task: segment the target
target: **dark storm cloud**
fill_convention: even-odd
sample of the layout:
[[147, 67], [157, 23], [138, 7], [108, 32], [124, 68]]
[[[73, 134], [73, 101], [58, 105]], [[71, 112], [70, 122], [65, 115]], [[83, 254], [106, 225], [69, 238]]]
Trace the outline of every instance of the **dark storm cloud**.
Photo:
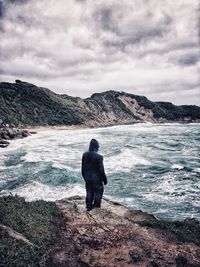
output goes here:
[[200, 62], [200, 58], [199, 53], [197, 54], [192, 53], [190, 54], [182, 56], [184, 57], [179, 58], [178, 63], [181, 65], [195, 65], [199, 60]]
[[0, 1], [0, 18], [2, 18], [4, 14], [4, 8], [3, 3], [4, 2]]
[[27, 2], [28, 1], [30, 0], [3, 0], [1, 1], [0, 2], [0, 17], [4, 15], [6, 11], [7, 8], [9, 8], [9, 4], [23, 4]]
[[102, 7], [94, 12], [93, 16], [94, 20], [97, 24], [98, 26], [104, 30], [107, 30], [116, 32], [117, 30], [116, 26], [115, 25], [112, 20], [112, 9], [107, 7]]
[[[198, 14], [198, 0], [191, 1], [181, 0], [174, 2], [166, 0], [161, 1], [151, 0], [130, 1], [126, 0], [112, 0], [108, 1], [102, 0], [68, 0], [66, 5], [66, 0], [42, 0], [8, 0], [4, 1], [0, 0], [0, 21], [1, 25], [0, 40], [0, 72], [1, 80], [7, 80], [12, 81], [18, 78], [57, 90], [57, 92], [83, 96], [87, 96], [96, 91], [111, 89], [121, 90], [139, 94], [144, 94], [148, 97], [158, 100], [163, 100], [184, 102], [187, 98], [196, 103], [199, 96], [197, 88], [199, 81], [197, 69], [199, 65]], [[178, 101], [176, 95], [180, 95]]]
[[143, 41], [147, 41], [154, 38], [161, 37], [163, 34], [163, 30], [158, 28], [150, 28], [146, 29], [142, 28], [143, 31], [139, 31], [133, 34], [129, 35], [124, 34], [126, 35], [121, 34], [118, 36], [118, 40], [114, 41], [105, 41], [104, 44], [106, 48], [106, 46], [111, 47], [115, 47], [123, 49], [127, 46], [130, 45], [134, 45], [139, 43]]
[[[186, 39], [183, 43], [183, 40], [180, 44], [177, 40], [175, 43], [171, 43], [167, 44], [164, 46], [157, 47], [152, 49], [152, 48], [147, 49], [140, 54], [139, 52], [138, 55], [143, 56], [145, 56], [149, 54], [154, 54], [163, 55], [168, 54], [171, 52], [175, 54], [176, 56], [177, 51], [183, 51], [183, 53], [187, 53], [188, 50], [199, 50], [199, 44], [197, 40], [192, 41], [188, 41]], [[177, 62], [178, 64], [178, 61]]]
[[172, 19], [170, 16], [163, 13], [161, 19], [156, 19], [153, 14], [147, 11], [142, 14], [141, 18], [137, 17], [132, 19], [124, 26], [120, 19], [124, 19], [122, 13], [117, 16], [112, 15], [116, 9], [120, 9], [119, 5], [115, 6], [107, 7], [104, 6], [96, 10], [93, 15], [95, 23], [97, 26], [97, 36], [101, 38], [102, 32], [106, 31], [115, 34], [113, 40], [106, 40], [102, 43], [106, 46], [110, 47], [115, 47], [123, 49], [128, 45], [137, 44], [143, 41], [148, 41], [149, 39], [160, 38], [169, 31], [170, 25], [172, 23]]
[[5, 4], [10, 4], [8, 3], [15, 4], [23, 4], [31, 0], [7, 0], [3, 2], [5, 2]]

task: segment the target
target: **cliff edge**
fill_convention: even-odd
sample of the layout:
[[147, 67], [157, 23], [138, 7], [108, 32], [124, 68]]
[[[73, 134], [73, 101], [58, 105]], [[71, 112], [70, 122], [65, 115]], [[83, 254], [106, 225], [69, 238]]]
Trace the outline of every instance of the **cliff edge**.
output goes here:
[[[102, 208], [98, 209], [94, 209], [90, 212], [85, 212], [85, 202], [83, 198], [79, 197], [74, 197], [64, 200], [58, 201], [57, 205], [61, 211], [66, 222], [67, 227], [68, 239], [73, 240], [75, 246], [79, 251], [79, 263], [84, 264], [81, 266], [100, 267], [112, 267], [116, 266], [120, 267], [141, 266], [189, 266], [199, 266], [200, 262], [200, 249], [199, 244], [195, 244], [195, 239], [188, 239], [186, 227], [190, 224], [171, 224], [157, 219], [152, 215], [139, 211], [130, 210], [120, 204], [104, 199], [102, 204]], [[68, 259], [66, 252], [61, 250], [54, 255], [53, 260], [56, 264]], [[185, 227], [185, 234], [181, 233]], [[198, 223], [193, 220], [193, 224]], [[196, 232], [196, 237], [200, 232]]]
[[133, 266], [148, 267], [196, 267], [200, 266], [200, 225], [198, 221], [194, 219], [188, 219], [183, 222], [169, 222], [157, 219], [152, 215], [139, 211], [130, 210], [118, 203], [103, 199], [102, 208], [93, 210], [89, 212], [85, 212], [85, 201], [83, 197], [77, 196], [55, 202], [46, 202], [42, 200], [34, 202], [26, 202], [23, 198], [8, 196], [0, 198], [0, 237], [3, 242], [0, 243], [0, 262], [6, 266], [22, 266], [87, 267], [129, 267]]

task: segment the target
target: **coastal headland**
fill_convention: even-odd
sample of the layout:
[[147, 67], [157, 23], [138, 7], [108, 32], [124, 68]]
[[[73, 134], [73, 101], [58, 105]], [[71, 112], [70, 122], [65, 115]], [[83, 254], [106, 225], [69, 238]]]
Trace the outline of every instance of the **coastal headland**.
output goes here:
[[147, 122], [156, 123], [176, 122], [183, 123], [200, 122], [200, 107], [193, 105], [187, 105], [177, 106], [168, 102], [153, 102], [144, 96], [140, 96], [123, 92], [112, 91], [112, 90], [101, 93], [94, 93], [91, 97], [84, 99], [77, 97], [72, 97], [68, 95], [59, 95], [46, 88], [38, 87], [32, 84], [18, 80], [13, 83], [4, 82], [0, 83], [0, 147], [7, 147], [9, 144], [9, 140], [26, 137], [30, 134], [39, 131], [54, 129], [66, 129], [89, 128], [131, 124]]
[[110, 90], [105, 92], [93, 94], [91, 97], [83, 99], [79, 97], [74, 97], [67, 95], [57, 94], [46, 88], [41, 87], [22, 81], [16, 80], [16, 83], [0, 82], [0, 120], [3, 124], [23, 129], [29, 127], [60, 126], [74, 126], [97, 127], [127, 124], [131, 124], [145, 122], [159, 123], [166, 122], [179, 122], [183, 123], [194, 122], [200, 122], [200, 107], [193, 105], [186, 105], [178, 106], [168, 102], [154, 102], [143, 96]]

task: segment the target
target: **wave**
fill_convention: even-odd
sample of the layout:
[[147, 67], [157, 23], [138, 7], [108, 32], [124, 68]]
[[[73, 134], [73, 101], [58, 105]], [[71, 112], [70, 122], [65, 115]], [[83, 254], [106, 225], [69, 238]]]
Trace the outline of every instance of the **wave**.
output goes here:
[[199, 135], [199, 125], [159, 124], [134, 124], [136, 125], [116, 126], [107, 128], [73, 130], [67, 131], [52, 131], [42, 132], [24, 139], [11, 142], [11, 145], [2, 150], [0, 157], [0, 190], [7, 194], [10, 192], [19, 194], [30, 200], [39, 199], [53, 200], [62, 198], [76, 194], [85, 194], [84, 183], [80, 171], [81, 159], [82, 153], [88, 149], [88, 143], [92, 138], [96, 138], [100, 143], [100, 152], [104, 157], [105, 170], [107, 174], [109, 183], [105, 188], [105, 193], [111, 197], [130, 207], [144, 210], [155, 213], [159, 213], [170, 218], [175, 217], [177, 213], [181, 220], [189, 210], [192, 214], [199, 212], [199, 191], [200, 187], [199, 180], [199, 145], [197, 140]]
[[198, 168], [195, 168], [193, 171], [197, 173], [200, 173], [200, 168], [196, 167]]
[[52, 162], [48, 162], [41, 161], [37, 162], [23, 162], [23, 164], [15, 166], [11, 169], [10, 167], [5, 170], [0, 171], [6, 178], [5, 179], [6, 181], [1, 185], [0, 189], [14, 190], [15, 189], [30, 182], [31, 181], [38, 181], [44, 184], [47, 184], [56, 186], [68, 184], [73, 184], [80, 180], [80, 173], [73, 170], [60, 168], [53, 166]]
[[17, 152], [10, 154], [6, 159], [5, 157], [4, 162], [5, 166], [13, 166], [21, 164], [24, 160], [23, 158], [27, 153], [23, 150], [20, 150], [16, 151]]
[[179, 164], [173, 164], [171, 167], [171, 169], [176, 170], [180, 170], [178, 171], [183, 170], [189, 172], [193, 171], [191, 167], [184, 166]]
[[151, 162], [148, 160], [139, 155], [135, 154], [132, 149], [127, 148], [123, 148], [119, 151], [118, 151], [111, 156], [105, 158], [105, 167], [108, 173], [119, 172], [130, 172], [132, 168], [136, 165], [151, 165]]
[[177, 164], [173, 164], [171, 167], [172, 169], [183, 170], [184, 168], [184, 166], [182, 165]]
[[6, 195], [10, 194], [10, 193], [19, 195], [19, 196], [23, 197], [28, 201], [32, 201], [36, 200], [41, 199], [48, 201], [54, 201], [73, 196], [77, 195], [84, 196], [85, 194], [85, 189], [81, 186], [77, 184], [76, 185], [60, 186], [55, 187], [49, 185], [45, 185], [39, 182], [34, 182], [27, 184], [16, 189], [11, 191], [7, 190], [3, 190], [0, 195]]
[[55, 168], [63, 170], [71, 171], [72, 172], [76, 172], [80, 173], [81, 168], [80, 167], [78, 163], [77, 166], [73, 167], [70, 166], [63, 163], [57, 162], [52, 162], [52, 167]]

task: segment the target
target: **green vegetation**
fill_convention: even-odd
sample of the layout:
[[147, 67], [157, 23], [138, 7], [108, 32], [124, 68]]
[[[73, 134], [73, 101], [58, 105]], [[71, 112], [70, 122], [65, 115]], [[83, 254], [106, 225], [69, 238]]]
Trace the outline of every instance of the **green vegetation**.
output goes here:
[[7, 196], [0, 198], [0, 224], [9, 227], [23, 236], [35, 245], [32, 246], [23, 241], [9, 236], [6, 229], [0, 228], [0, 266], [46, 266], [51, 247], [56, 241], [56, 230], [54, 221], [61, 218], [61, 217], [55, 203], [41, 200], [33, 202], [26, 202], [23, 198], [16, 196]]
[[153, 219], [146, 220], [139, 223], [142, 226], [144, 226], [156, 229], [164, 230], [175, 235], [178, 241], [183, 242], [192, 242], [200, 246], [200, 224], [197, 220], [193, 219], [186, 219], [186, 220], [182, 222], [176, 221], [173, 222], [154, 219], [152, 218]]
[[29, 83], [17, 81], [16, 83], [0, 83], [0, 118], [5, 124], [14, 125], [18, 127], [35, 126], [58, 125], [74, 125], [81, 124], [81, 121], [78, 115], [75, 114], [73, 105], [73, 109], [70, 108], [68, 98], [64, 99], [61, 95], [58, 95], [45, 88], [41, 88]]
[[[156, 122], [155, 121], [159, 119], [172, 121], [189, 122], [198, 122], [200, 119], [200, 107], [196, 106], [177, 106], [167, 102], [152, 102], [145, 97], [123, 92], [111, 91], [93, 94], [90, 98], [83, 99], [66, 95], [59, 95], [45, 88], [35, 86], [35, 85], [17, 80], [15, 83], [4, 82], [0, 83], [0, 120], [5, 124], [22, 128], [29, 126], [67, 125], [88, 125], [88, 121], [94, 121], [96, 126], [106, 126], [121, 123], [127, 124], [145, 121], [149, 115], [149, 110], [151, 110], [152, 114], [147, 120]], [[114, 120], [109, 121], [107, 120], [111, 113]], [[129, 105], [127, 106], [123, 100], [128, 99]], [[106, 113], [102, 118], [102, 112]]]
[[14, 239], [14, 238], [8, 236], [7, 232], [4, 230], [0, 229], [0, 241], [1, 239], [0, 246], [0, 266], [7, 266], [11, 267], [16, 266], [45, 266], [46, 262], [47, 256], [44, 249], [37, 249], [30, 246], [22, 241]]

